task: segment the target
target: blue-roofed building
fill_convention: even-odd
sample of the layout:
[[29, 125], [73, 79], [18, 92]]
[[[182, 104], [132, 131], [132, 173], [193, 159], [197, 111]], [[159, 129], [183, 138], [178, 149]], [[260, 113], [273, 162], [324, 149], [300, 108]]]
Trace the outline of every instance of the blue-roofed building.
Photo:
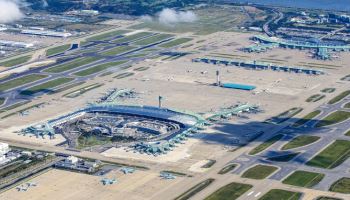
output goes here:
[[244, 90], [253, 90], [257, 87], [256, 86], [248, 85], [241, 84], [231, 83], [225, 83], [221, 85], [222, 87], [227, 88], [235, 89]]

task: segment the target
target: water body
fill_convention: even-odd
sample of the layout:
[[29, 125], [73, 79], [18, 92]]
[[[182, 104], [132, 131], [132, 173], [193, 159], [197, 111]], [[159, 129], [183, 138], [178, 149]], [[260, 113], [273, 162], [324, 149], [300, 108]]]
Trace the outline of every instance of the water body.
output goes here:
[[227, 2], [232, 1], [230, 2], [245, 3], [254, 3], [268, 5], [286, 6], [291, 7], [303, 8], [324, 9], [330, 10], [345, 11], [350, 11], [350, 0], [226, 0]]

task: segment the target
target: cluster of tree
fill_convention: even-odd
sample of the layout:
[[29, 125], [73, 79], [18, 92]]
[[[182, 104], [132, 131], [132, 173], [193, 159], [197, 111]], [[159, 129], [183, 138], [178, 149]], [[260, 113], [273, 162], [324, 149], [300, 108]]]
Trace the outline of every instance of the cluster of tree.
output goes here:
[[76, 9], [91, 9], [98, 10], [102, 12], [107, 12], [112, 13], [134, 15], [142, 15], [149, 14], [151, 15], [165, 8], [180, 8], [192, 4], [203, 2], [203, 0], [46, 0], [44, 4], [43, 1], [33, 0], [26, 0], [31, 4], [31, 8], [35, 10], [47, 10], [53, 12], [63, 12]]

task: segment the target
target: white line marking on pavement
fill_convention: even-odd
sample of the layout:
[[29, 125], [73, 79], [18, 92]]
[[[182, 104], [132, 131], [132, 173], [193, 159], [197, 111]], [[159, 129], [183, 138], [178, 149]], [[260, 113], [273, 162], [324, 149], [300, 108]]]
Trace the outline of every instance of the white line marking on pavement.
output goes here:
[[249, 196], [253, 194], [254, 192], [255, 191], [252, 191], [246, 195]]
[[258, 197], [261, 193], [262, 192], [258, 192], [254, 197]]

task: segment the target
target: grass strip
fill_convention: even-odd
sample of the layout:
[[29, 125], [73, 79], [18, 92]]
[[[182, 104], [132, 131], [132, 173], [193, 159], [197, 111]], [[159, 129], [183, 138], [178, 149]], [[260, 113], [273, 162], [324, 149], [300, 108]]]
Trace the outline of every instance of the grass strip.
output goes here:
[[119, 74], [116, 76], [112, 78], [122, 79], [133, 75], [135, 74], [131, 72], [126, 72], [124, 73]]
[[113, 31], [101, 34], [91, 37], [87, 38], [86, 41], [99, 41], [107, 39], [113, 37], [130, 32], [126, 30], [115, 30], [117, 31]]
[[316, 124], [316, 127], [320, 127], [329, 126], [338, 123], [340, 123], [349, 119], [350, 117], [350, 112], [344, 111], [337, 111], [330, 114], [321, 120]]
[[52, 88], [56, 87], [63, 84], [70, 82], [74, 80], [74, 78], [58, 78], [44, 83], [27, 89], [20, 92], [20, 94], [25, 95], [33, 95], [37, 93], [42, 92], [48, 93], [53, 91]]
[[329, 101], [328, 104], [333, 104], [337, 103], [347, 96], [350, 95], [350, 90], [346, 90], [348, 91], [345, 91], [340, 94]]
[[28, 56], [24, 56], [12, 59], [6, 61], [0, 62], [0, 66], [8, 67], [12, 67], [18, 65], [28, 62], [31, 58], [33, 56], [29, 55], [26, 55]]
[[209, 161], [200, 168], [209, 168], [213, 166], [216, 162], [216, 160], [207, 160]]
[[128, 46], [119, 46], [108, 50], [101, 53], [102, 56], [113, 56], [117, 55], [130, 51], [134, 49], [136, 49], [136, 47]]
[[307, 100], [306, 98], [306, 102], [316, 102], [324, 98], [326, 96], [324, 95], [317, 94], [310, 96]]
[[285, 190], [277, 189], [272, 189], [260, 198], [258, 199], [261, 200], [297, 200], [301, 199], [302, 193], [289, 191]]
[[339, 180], [332, 184], [329, 190], [333, 192], [337, 192], [341, 193], [350, 194], [350, 178], [344, 177], [340, 179]]
[[263, 151], [272, 145], [276, 142], [280, 140], [283, 136], [283, 134], [279, 134], [277, 135], [272, 137], [258, 146], [253, 149], [253, 150], [248, 153], [251, 155], [255, 155]]
[[273, 166], [263, 165], [257, 165], [245, 171], [242, 175], [243, 178], [258, 179], [264, 179], [266, 178], [276, 171], [278, 168]]
[[219, 174], [225, 174], [231, 171], [235, 168], [236, 168], [237, 164], [230, 164], [226, 166], [221, 169], [218, 173]]
[[322, 89], [321, 92], [326, 93], [332, 93], [337, 89], [333, 88], [324, 88], [326, 89]]
[[215, 181], [215, 179], [211, 178], [209, 178], [197, 184], [179, 196], [174, 199], [175, 200], [187, 200], [194, 196], [194, 195], [198, 193], [207, 187]]
[[345, 108], [349, 109], [350, 107], [350, 102], [346, 104], [345, 103], [344, 108]]
[[46, 51], [46, 56], [50, 56], [65, 52], [67, 50], [71, 48], [71, 44], [67, 44], [63, 45], [51, 48]]
[[317, 136], [302, 135], [294, 138], [292, 140], [282, 147], [282, 150], [287, 150], [302, 147], [313, 143], [319, 140], [321, 138]]
[[118, 66], [123, 64], [129, 61], [116, 61], [118, 62], [114, 62], [106, 63], [92, 67], [89, 68], [78, 72], [74, 73], [74, 75], [79, 76], [86, 76], [94, 74], [105, 70], [109, 68]]
[[159, 35], [155, 35], [141, 40], [135, 42], [134, 44], [142, 46], [144, 46], [159, 42], [169, 38], [173, 36], [174, 35], [168, 34], [157, 34]]
[[76, 60], [63, 64], [59, 65], [49, 68], [43, 71], [50, 73], [59, 73], [73, 69], [78, 68], [78, 67], [92, 63], [101, 59], [102, 58], [96, 57], [81, 57], [83, 58], [74, 59]]
[[301, 171], [295, 171], [295, 172], [282, 181], [282, 183], [295, 186], [311, 188], [312, 187], [319, 183], [324, 177], [326, 175], [322, 174], [313, 172]]
[[26, 84], [40, 80], [45, 78], [49, 76], [45, 75], [37, 74], [31, 74], [29, 75], [24, 76], [14, 79], [10, 80], [5, 82], [0, 85], [0, 92], [4, 91], [21, 86]]
[[6, 98], [0, 97], [0, 106], [4, 104], [6, 100]]
[[252, 185], [239, 183], [235, 182], [233, 182], [229, 184], [223, 187], [222, 187], [204, 199], [207, 200], [224, 200], [226, 199], [233, 200], [237, 199], [253, 187]]
[[148, 36], [154, 33], [148, 32], [141, 32], [139, 33], [138, 33], [131, 35], [116, 39], [117, 40], [112, 40], [112, 42], [119, 44], [128, 42], [141, 38]]
[[334, 168], [338, 166], [350, 157], [350, 141], [344, 140], [337, 140], [334, 142], [305, 164], [314, 167], [316, 167], [330, 169]]

